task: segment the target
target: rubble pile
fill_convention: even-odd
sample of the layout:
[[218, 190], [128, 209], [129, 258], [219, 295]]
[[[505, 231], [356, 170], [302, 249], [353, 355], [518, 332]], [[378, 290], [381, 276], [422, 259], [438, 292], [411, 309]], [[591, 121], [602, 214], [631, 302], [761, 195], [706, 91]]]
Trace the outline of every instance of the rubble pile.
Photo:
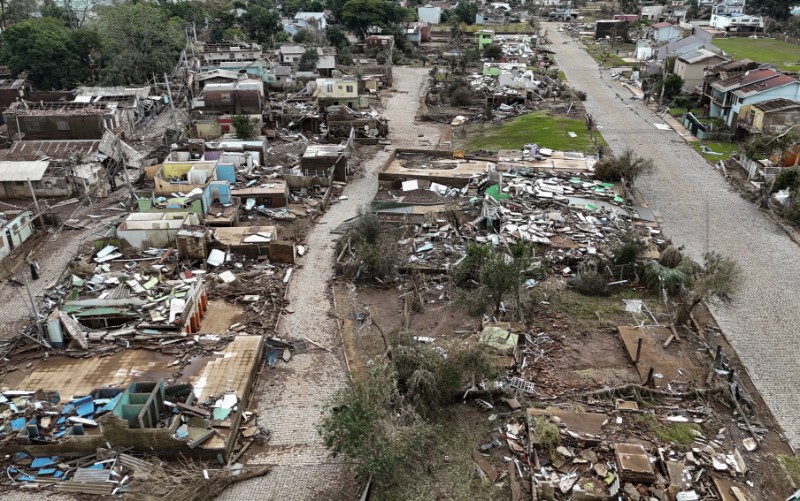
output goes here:
[[70, 458], [55, 456], [33, 458], [25, 452], [16, 453], [13, 458], [14, 464], [6, 468], [5, 483], [35, 489], [51, 486], [57, 492], [100, 495], [117, 495], [126, 492], [131, 482], [135, 480], [137, 474], [144, 475], [159, 467], [150, 462], [125, 453], [125, 449], [117, 448], [115, 449], [99, 449], [96, 453], [77, 458]]
[[[537, 244], [544, 250], [540, 260], [549, 266], [552, 272], [568, 277], [575, 275], [584, 260], [598, 258], [632, 229], [649, 243], [661, 244], [660, 231], [655, 224], [640, 219], [635, 211], [620, 194], [618, 186], [577, 175], [538, 172], [526, 169], [520, 169], [516, 172], [503, 173], [501, 183], [490, 185], [488, 175], [472, 179], [469, 191], [455, 189], [433, 182], [430, 189], [453, 198], [453, 203], [468, 206], [467, 214], [475, 214], [474, 219], [463, 224], [457, 224], [442, 218], [407, 228], [405, 237], [398, 240], [398, 247], [405, 252], [410, 265], [445, 271], [454, 267], [462, 260], [469, 242], [498, 245], [527, 241]], [[470, 208], [480, 206], [480, 210]]]
[[545, 409], [529, 408], [526, 420], [519, 416], [522, 406], [517, 398], [499, 398], [494, 405], [484, 400], [475, 400], [478, 408], [488, 413], [490, 422], [506, 421], [491, 431], [487, 441], [472, 452], [477, 468], [485, 478], [494, 483], [501, 482], [507, 477], [511, 483], [512, 499], [520, 499], [518, 492], [533, 493], [533, 499], [556, 500], [578, 499], [587, 500], [603, 500], [619, 496], [625, 499], [673, 499], [683, 500], [713, 499], [744, 499], [745, 486], [751, 486], [745, 454], [756, 450], [757, 440], [746, 437], [738, 447], [724, 428], [710, 432], [714, 410], [694, 400], [667, 397], [659, 399], [653, 409], [641, 410], [635, 400], [603, 400], [589, 399], [587, 403], [556, 404]]

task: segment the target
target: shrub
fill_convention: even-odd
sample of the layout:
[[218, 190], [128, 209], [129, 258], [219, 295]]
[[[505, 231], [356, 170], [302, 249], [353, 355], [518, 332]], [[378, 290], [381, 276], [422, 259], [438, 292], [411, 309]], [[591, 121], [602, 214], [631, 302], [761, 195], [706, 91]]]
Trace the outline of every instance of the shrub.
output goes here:
[[453, 91], [450, 95], [450, 104], [454, 106], [468, 106], [472, 104], [474, 100], [474, 95], [470, 88], [464, 87], [459, 87]]
[[776, 177], [772, 187], [772, 193], [780, 191], [788, 188], [793, 191], [797, 191], [800, 186], [800, 168], [789, 168], [787, 169], [783, 169]]
[[594, 270], [585, 270], [579, 272], [574, 283], [576, 290], [583, 295], [592, 296], [603, 296], [608, 295], [607, 281], [601, 274]]
[[637, 178], [641, 175], [652, 171], [654, 167], [653, 161], [639, 156], [631, 149], [626, 149], [623, 153], [618, 156], [605, 157], [596, 164], [594, 168], [594, 174], [596, 178], [605, 181], [619, 181], [624, 179], [629, 184], [633, 184]]
[[574, 99], [576, 99], [580, 101], [586, 101], [587, 97], [587, 93], [585, 91], [573, 89], [571, 93]]

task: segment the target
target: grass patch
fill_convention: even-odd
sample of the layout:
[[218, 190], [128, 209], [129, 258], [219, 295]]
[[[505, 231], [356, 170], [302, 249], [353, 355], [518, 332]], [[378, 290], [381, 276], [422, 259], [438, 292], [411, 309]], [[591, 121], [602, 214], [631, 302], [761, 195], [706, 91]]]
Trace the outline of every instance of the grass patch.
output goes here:
[[[713, 162], [717, 162], [721, 160], [725, 161], [729, 159], [741, 149], [737, 144], [721, 141], [703, 141], [701, 142], [694, 142], [692, 145], [696, 151], [702, 155], [706, 160]], [[705, 146], [715, 153], [704, 153], [701, 146]]]
[[605, 67], [610, 67], [629, 66], [633, 67], [638, 66], [638, 64], [624, 61], [621, 56], [617, 54], [617, 49], [621, 53], [625, 54], [631, 51], [633, 46], [623, 45], [615, 46], [615, 49], [609, 49], [605, 44], [588, 42], [584, 44], [586, 52], [594, 59]]
[[778, 40], [765, 38], [754, 39], [736, 37], [738, 38], [715, 38], [713, 43], [736, 59], [748, 58], [759, 63], [771, 63], [784, 70], [791, 71], [800, 71], [800, 52], [796, 45]]
[[[404, 500], [409, 501], [425, 501], [433, 499], [477, 499], [489, 501], [507, 501], [511, 497], [507, 481], [501, 489], [488, 482], [483, 482], [472, 473], [473, 467], [472, 450], [478, 445], [488, 441], [491, 423], [486, 420], [486, 415], [479, 413], [474, 407], [458, 405], [449, 408], [452, 412], [443, 424], [447, 431], [436, 434], [435, 443], [430, 447], [425, 461], [427, 468], [420, 468], [421, 473], [410, 479], [404, 479], [393, 486], [377, 490], [371, 498], [377, 501]], [[489, 461], [496, 465], [501, 464], [496, 457]]]
[[[594, 154], [596, 150], [595, 145], [588, 133], [584, 120], [557, 116], [550, 116], [545, 112], [534, 112], [516, 118], [500, 125], [489, 125], [481, 124], [472, 126], [468, 130], [469, 138], [464, 148], [471, 151], [480, 150], [521, 149], [525, 144], [536, 143], [543, 147], [551, 148], [556, 150], [575, 151]], [[595, 130], [595, 136], [598, 146], [606, 145], [601, 135]], [[573, 132], [578, 136], [574, 138], [569, 136], [568, 132]]]
[[700, 431], [698, 425], [691, 423], [672, 423], [662, 426], [656, 427], [652, 430], [658, 438], [678, 446], [688, 446], [692, 444], [695, 438]]
[[689, 112], [693, 113], [697, 117], [701, 117], [703, 113], [703, 108], [694, 108], [690, 109], [682, 107], [670, 107], [670, 114], [676, 117], [681, 117], [685, 114]]
[[783, 455], [779, 455], [778, 458], [786, 469], [791, 477], [795, 482], [800, 483], [800, 457], [795, 456]]
[[567, 78], [564, 72], [560, 70], [558, 70], [557, 75], [560, 81], [567, 81]]

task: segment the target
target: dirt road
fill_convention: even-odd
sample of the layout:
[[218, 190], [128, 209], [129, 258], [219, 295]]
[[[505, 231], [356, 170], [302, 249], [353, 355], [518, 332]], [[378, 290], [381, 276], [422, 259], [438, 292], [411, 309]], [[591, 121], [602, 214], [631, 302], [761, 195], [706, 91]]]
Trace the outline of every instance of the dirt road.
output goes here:
[[654, 123], [664, 123], [642, 104], [629, 99], [631, 94], [610, 79], [607, 71], [600, 72], [597, 63], [565, 34], [556, 32], [557, 24], [546, 22], [558, 63], [574, 86], [589, 93], [586, 105], [596, 120], [604, 137], [615, 152], [631, 146], [642, 156], [653, 158], [657, 170], [637, 183], [654, 210], [664, 218], [663, 228], [676, 244], [683, 245], [691, 258], [700, 259], [705, 250], [714, 250], [738, 259], [745, 271], [746, 282], [733, 305], [713, 308], [718, 321], [749, 372], [752, 379], [795, 447], [800, 445], [800, 401], [796, 397], [796, 387], [800, 372], [797, 362], [800, 351], [800, 265], [800, 250], [781, 230], [755, 207], [735, 193], [716, 171], [674, 132], [656, 129]]
[[[366, 163], [364, 177], [352, 181], [345, 189], [344, 194], [347, 198], [334, 204], [308, 235], [307, 242], [310, 250], [301, 261], [302, 267], [296, 270], [289, 288], [289, 298], [296, 313], [285, 316], [280, 327], [286, 337], [300, 338], [304, 336], [322, 345], [333, 349], [333, 353], [318, 349], [296, 356], [288, 363], [274, 370], [265, 369], [256, 394], [260, 419], [272, 432], [272, 438], [267, 447], [249, 460], [249, 464], [274, 465], [273, 471], [264, 478], [247, 481], [226, 491], [220, 498], [226, 500], [348, 500], [356, 498], [352, 465], [342, 461], [330, 459], [316, 428], [324, 403], [348, 381], [340, 340], [335, 330], [335, 322], [328, 316], [331, 306], [327, 283], [332, 276], [333, 249], [335, 237], [329, 231], [357, 214], [359, 207], [367, 205], [377, 192], [377, 173], [391, 153], [384, 149]], [[438, 129], [415, 124], [414, 119], [427, 78], [427, 70], [420, 68], [394, 68], [394, 89], [384, 111], [390, 120], [392, 147], [417, 147], [419, 133], [436, 145]]]

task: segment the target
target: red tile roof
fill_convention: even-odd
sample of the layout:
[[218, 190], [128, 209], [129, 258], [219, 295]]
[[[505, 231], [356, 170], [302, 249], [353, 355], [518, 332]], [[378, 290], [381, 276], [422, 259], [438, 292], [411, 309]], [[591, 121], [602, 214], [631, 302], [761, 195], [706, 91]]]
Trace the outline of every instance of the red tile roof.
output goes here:
[[760, 93], [770, 89], [781, 87], [793, 83], [800, 83], [798, 80], [787, 75], [783, 75], [782, 74], [771, 78], [747, 85], [741, 87], [733, 92], [740, 97], [746, 97], [746, 96]]

